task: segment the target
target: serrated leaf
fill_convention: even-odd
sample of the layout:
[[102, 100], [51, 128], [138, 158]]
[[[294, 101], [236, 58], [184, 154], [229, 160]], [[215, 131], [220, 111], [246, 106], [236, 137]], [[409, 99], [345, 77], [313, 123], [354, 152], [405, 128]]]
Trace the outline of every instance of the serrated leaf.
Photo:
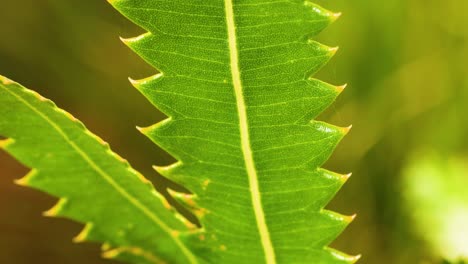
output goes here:
[[155, 191], [152, 185], [137, 172], [124, 160], [111, 151], [106, 142], [89, 132], [81, 123], [68, 113], [58, 108], [50, 101], [12, 81], [0, 76], [0, 134], [9, 138], [0, 142], [0, 147], [33, 170], [28, 175], [16, 183], [38, 189], [61, 198], [57, 204], [44, 215], [70, 218], [87, 224], [83, 231], [75, 238], [75, 242], [86, 241], [96, 241], [105, 242], [103, 256], [143, 264], [168, 262], [173, 263], [196, 263], [195, 258], [183, 243], [178, 234], [190, 230], [169, 208], [164, 198]]
[[161, 72], [155, 76], [132, 82], [152, 103], [169, 116], [168, 120], [141, 130], [153, 141], [178, 159], [177, 163], [157, 170], [166, 177], [188, 188], [194, 195], [177, 194], [176, 198], [184, 204], [199, 218], [203, 228], [189, 237], [188, 246], [198, 258], [209, 263], [351, 263], [358, 259], [326, 248], [352, 219], [323, 209], [348, 177], [320, 169], [347, 130], [312, 119], [332, 103], [343, 87], [336, 87], [311, 78], [337, 51], [310, 39], [339, 16], [308, 1], [220, 0], [205, 1], [195, 0], [180, 1], [158, 0], [111, 0], [112, 5], [131, 20], [149, 31], [141, 36], [123, 41], [132, 49]]

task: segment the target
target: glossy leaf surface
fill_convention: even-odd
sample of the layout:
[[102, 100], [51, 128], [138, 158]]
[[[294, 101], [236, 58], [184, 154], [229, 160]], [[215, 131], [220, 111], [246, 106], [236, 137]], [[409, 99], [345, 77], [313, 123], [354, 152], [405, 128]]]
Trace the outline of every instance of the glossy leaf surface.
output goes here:
[[1, 144], [8, 152], [34, 170], [19, 183], [40, 189], [61, 198], [60, 203], [47, 214], [67, 217], [89, 224], [76, 240], [92, 240], [106, 242], [105, 255], [133, 263], [350, 263], [358, 260], [327, 247], [353, 218], [323, 209], [348, 177], [320, 168], [349, 129], [312, 120], [331, 104], [344, 87], [337, 87], [311, 78], [337, 51], [316, 42], [311, 39], [339, 16], [308, 1], [250, 1], [218, 0], [214, 1], [116, 0], [111, 3], [127, 17], [147, 30], [147, 34], [123, 41], [161, 72], [152, 77], [132, 82], [152, 103], [169, 116], [166, 121], [140, 130], [179, 161], [169, 167], [155, 167], [161, 174], [189, 189], [193, 194], [172, 193], [174, 197], [198, 217], [202, 228], [195, 228], [171, 210], [148, 183], [124, 161], [109, 150], [108, 146], [85, 129], [83, 125], [48, 101], [5, 78], [0, 87], [0, 134], [10, 138]]
[[285, 1], [241, 0], [186, 1], [152, 0], [112, 0], [112, 4], [128, 18], [148, 31], [139, 37], [123, 40], [126, 44], [160, 72], [152, 77], [132, 82], [154, 105], [169, 116], [167, 120], [141, 130], [151, 139], [174, 156], [179, 161], [168, 167], [156, 168], [164, 176], [188, 188], [194, 195], [173, 194], [199, 218], [203, 228], [189, 237], [188, 245], [199, 258], [210, 263], [350, 263], [356, 259], [326, 248], [352, 219], [323, 209], [347, 178], [320, 168], [347, 130], [312, 119], [331, 104], [342, 89], [311, 78], [332, 56], [336, 50], [315, 42], [311, 39], [339, 16], [308, 1], [298, 0]]
[[88, 131], [81, 123], [68, 113], [58, 108], [50, 101], [12, 81], [0, 76], [0, 134], [9, 138], [0, 142], [1, 147], [32, 170], [28, 175], [16, 183], [38, 189], [61, 198], [57, 205], [45, 213], [45, 215], [70, 218], [87, 224], [83, 231], [76, 237], [75, 241], [96, 241], [105, 242], [104, 257], [126, 259], [136, 263], [160, 263], [159, 258], [172, 262], [185, 263], [194, 258], [185, 246], [175, 234], [189, 229], [168, 208], [167, 202], [155, 191], [152, 185], [137, 172], [131, 168], [127, 162], [111, 151], [106, 143]]

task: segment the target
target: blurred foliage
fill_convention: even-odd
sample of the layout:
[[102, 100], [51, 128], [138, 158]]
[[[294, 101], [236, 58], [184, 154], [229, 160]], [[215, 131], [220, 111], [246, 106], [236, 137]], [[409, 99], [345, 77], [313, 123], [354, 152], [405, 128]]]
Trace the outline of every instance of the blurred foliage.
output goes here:
[[462, 158], [451, 158], [443, 157], [429, 151], [418, 151], [414, 156], [409, 159], [408, 165], [403, 171], [402, 188], [407, 205], [407, 213], [412, 218], [414, 227], [413, 232], [423, 238], [426, 242], [433, 250], [437, 254], [453, 261], [460, 259], [464, 259], [468, 260], [468, 246], [467, 242], [468, 236], [468, 196], [465, 189], [468, 185], [468, 163], [466, 159]]
[[[442, 258], [417, 235], [411, 217], [406, 209], [401, 175], [404, 167], [415, 150], [424, 149], [447, 161], [454, 157], [468, 155], [468, 141], [464, 139], [468, 131], [468, 17], [463, 10], [468, 10], [468, 2], [456, 0], [394, 0], [380, 1], [358, 0], [321, 0], [316, 1], [331, 10], [344, 12], [342, 18], [320, 35], [320, 41], [332, 46], [339, 45], [341, 49], [332, 61], [320, 74], [320, 78], [335, 84], [350, 83], [335, 105], [322, 115], [322, 119], [338, 125], [353, 123], [354, 128], [337, 150], [326, 167], [341, 172], [354, 171], [354, 176], [328, 207], [346, 214], [358, 213], [358, 218], [333, 245], [348, 252], [364, 254], [361, 263], [442, 263]], [[64, 1], [60, 0], [16, 0], [2, 2], [0, 22], [0, 73], [16, 80], [50, 98], [86, 123], [88, 128], [108, 141], [116, 152], [127, 158], [138, 169], [155, 182], [161, 192], [169, 183], [151, 169], [151, 164], [168, 165], [172, 159], [135, 130], [135, 125], [149, 125], [164, 118], [125, 80], [128, 75], [137, 79], [156, 72], [118, 41], [118, 36], [131, 37], [144, 32], [125, 19], [103, 0]], [[11, 184], [13, 179], [21, 177], [27, 170], [0, 152], [0, 263], [30, 264], [39, 260], [43, 263], [111, 263], [99, 259], [96, 245], [74, 245], [69, 241], [80, 229], [79, 225], [67, 221], [42, 218], [39, 213], [54, 204], [53, 198]]]

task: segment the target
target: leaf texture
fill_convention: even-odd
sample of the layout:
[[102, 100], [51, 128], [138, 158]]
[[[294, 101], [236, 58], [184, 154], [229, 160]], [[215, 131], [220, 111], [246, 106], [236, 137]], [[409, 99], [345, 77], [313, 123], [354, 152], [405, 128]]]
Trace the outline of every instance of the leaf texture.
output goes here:
[[149, 32], [138, 37], [124, 40], [127, 45], [161, 73], [132, 82], [155, 106], [169, 116], [165, 121], [140, 130], [148, 137], [175, 157], [179, 162], [167, 167], [155, 167], [162, 175], [188, 188], [192, 195], [173, 193], [176, 199], [187, 206], [200, 220], [201, 230], [187, 234], [187, 245], [202, 263], [352, 263], [358, 259], [326, 247], [353, 218], [323, 209], [348, 177], [320, 168], [348, 130], [313, 120], [320, 113], [333, 102], [344, 87], [330, 85], [310, 77], [332, 57], [336, 50], [315, 42], [311, 39], [339, 16], [308, 1], [300, 0], [186, 0], [182, 1], [162, 0], [112, 0], [111, 4], [123, 14]]
[[148, 264], [153, 263], [195, 263], [196, 259], [176, 234], [190, 230], [190, 225], [174, 212], [161, 195], [156, 192], [151, 183], [130, 167], [128, 163], [111, 151], [106, 142], [89, 132], [81, 123], [68, 113], [58, 108], [50, 101], [12, 81], [0, 76], [0, 134], [9, 138], [0, 142], [1, 147], [28, 167], [33, 168], [29, 174], [16, 183], [39, 189], [62, 199], [44, 215], [70, 218], [87, 224], [84, 230], [75, 238], [75, 242], [88, 241], [96, 241], [105, 242], [103, 257], [125, 260], [134, 263]]

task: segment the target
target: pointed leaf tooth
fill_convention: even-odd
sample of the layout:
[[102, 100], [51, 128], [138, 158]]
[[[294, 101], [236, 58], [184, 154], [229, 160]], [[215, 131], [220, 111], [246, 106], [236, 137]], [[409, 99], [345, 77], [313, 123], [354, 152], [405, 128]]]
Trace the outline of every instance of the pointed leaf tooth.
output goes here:
[[171, 181], [181, 185], [188, 189], [189, 191], [193, 193], [193, 179], [192, 181], [188, 180], [184, 173], [180, 171], [183, 169], [184, 164], [180, 162], [176, 162], [172, 164], [167, 166], [153, 166], [153, 169], [161, 175]]
[[[344, 183], [343, 179], [343, 175], [324, 169], [320, 168], [316, 170], [317, 171], [309, 176], [312, 178], [311, 183], [306, 184], [312, 186], [316, 186], [316, 191], [311, 192], [307, 192], [301, 195], [302, 205], [307, 205], [307, 209], [313, 211], [322, 209], [332, 200], [336, 193], [340, 190]], [[328, 191], [322, 191], [323, 186], [327, 186]]]
[[306, 167], [311, 168], [316, 168], [322, 166], [328, 159], [331, 155], [338, 144], [343, 138], [345, 133], [341, 127], [335, 126], [324, 122], [312, 120], [310, 124], [313, 128], [313, 129], [317, 131], [316, 137], [321, 137], [320, 141], [322, 145], [322, 150], [321, 155], [315, 156], [311, 159], [307, 161]]
[[343, 84], [345, 85], [335, 86], [335, 87], [338, 93], [340, 94], [345, 90], [348, 85], [349, 84]]
[[204, 173], [200, 169], [204, 167], [199, 163], [187, 163], [177, 162], [173, 164], [168, 166], [153, 166], [154, 169], [160, 174], [170, 180], [183, 186], [190, 193], [197, 195], [197, 199], [200, 193], [205, 193], [208, 189], [212, 182], [210, 178]]
[[[151, 40], [155, 38], [151, 32], [147, 32], [136, 37], [126, 38], [120, 37], [120, 40], [128, 47], [137, 54], [143, 58], [146, 62], [154, 67], [157, 71], [162, 73], [165, 69], [166, 64], [152, 59], [150, 58], [154, 58], [153, 51], [149, 49], [145, 48], [147, 43], [152, 41]], [[155, 50], [158, 47], [154, 47]]]
[[336, 53], [338, 51], [339, 47], [330, 47], [321, 43], [318, 42], [313, 39], [308, 39], [307, 42], [311, 47], [310, 53], [316, 54], [317, 57], [316, 57], [314, 62], [308, 66], [305, 73], [306, 79], [310, 79], [313, 76], [328, 63], [331, 59]]
[[354, 125], [350, 125], [346, 127], [341, 127], [341, 130], [343, 134], [343, 136], [346, 136], [351, 130], [353, 126]]
[[349, 173], [347, 174], [342, 174], [340, 178], [343, 184], [347, 182], [352, 175], [354, 173]]
[[140, 248], [136, 247], [120, 247], [112, 249], [105, 251], [100, 255], [105, 259], [114, 259], [119, 260], [123, 262], [129, 263], [152, 264], [167, 264], [167, 262], [155, 256], [151, 253]]
[[38, 173], [37, 169], [32, 169], [30, 172], [21, 178], [16, 180], [14, 180], [14, 183], [20, 186], [29, 187], [29, 186], [34, 187], [32, 186], [31, 185], [31, 180], [35, 177], [36, 177]]
[[334, 13], [330, 15], [330, 19], [332, 23], [339, 19], [342, 15], [342, 12], [338, 12]]
[[161, 175], [171, 180], [173, 179], [173, 175], [177, 173], [174, 172], [179, 169], [180, 166], [182, 166], [182, 163], [180, 162], [176, 162], [172, 164], [167, 166], [158, 166], [154, 165], [153, 168], [156, 171]]
[[341, 13], [335, 13], [324, 8], [314, 3], [313, 1], [309, 0], [304, 0], [304, 4], [308, 7], [316, 14], [320, 16], [320, 18], [326, 21], [323, 25], [318, 32], [313, 32], [316, 34], [318, 33], [335, 21], [341, 16]]
[[[294, 219], [296, 220], [291, 223], [284, 222], [280, 224], [271, 224], [270, 229], [274, 235], [276, 233], [276, 245], [279, 247], [285, 247], [296, 244], [301, 244], [311, 248], [320, 248], [326, 246], [340, 234], [349, 223], [352, 217], [345, 216], [326, 210], [321, 210], [318, 212], [315, 210], [305, 210], [303, 214], [294, 216], [291, 214], [282, 216]], [[298, 224], [302, 228], [297, 228]]]
[[[159, 72], [171, 72], [170, 69], [173, 69], [171, 65], [168, 64], [168, 61], [166, 61], [162, 58], [155, 59], [156, 55], [154, 54], [160, 54], [158, 50], [164, 48], [164, 43], [154, 42], [159, 39], [154, 36], [151, 32], [147, 32], [136, 37], [128, 38], [120, 38], [121, 41], [133, 51], [145, 60], [149, 64], [155, 68]], [[152, 48], [148, 50], [147, 46], [152, 44]]]
[[65, 206], [67, 206], [68, 202], [68, 199], [66, 198], [61, 198], [53, 207], [48, 210], [44, 212], [43, 211], [43, 216], [50, 217], [58, 217], [62, 216], [61, 214]]
[[170, 126], [173, 120], [172, 116], [167, 118], [155, 124], [145, 127], [140, 127], [138, 126], [136, 127], [139, 132], [146, 136], [157, 144], [159, 145], [157, 141], [154, 141], [158, 139], [152, 135], [158, 132], [158, 130], [163, 130]]
[[147, 32], [135, 37], [126, 38], [120, 37], [119, 38], [123, 43], [131, 48], [132, 45], [135, 44], [140, 41], [146, 37], [150, 36], [152, 34], [149, 32]]
[[346, 225], [347, 225], [353, 221], [355, 219], [356, 215], [353, 215], [349, 216], [345, 215], [332, 211], [326, 209], [322, 209], [321, 212], [323, 214], [329, 217], [329, 219], [337, 222], [338, 223], [342, 223]]
[[192, 194], [189, 194], [175, 191], [171, 189], [167, 189], [168, 192], [173, 198], [187, 209], [190, 211], [199, 208], [199, 207], [196, 202], [196, 196]]
[[144, 135], [147, 135], [148, 131], [149, 131], [151, 126], [154, 126], [152, 125], [150, 126], [144, 127], [136, 126], [136, 129], [141, 133]]
[[154, 88], [154, 85], [163, 78], [164, 75], [162, 73], [158, 73], [149, 77], [137, 80], [135, 80], [129, 77], [130, 78], [128, 78], [130, 82], [134, 87], [145, 95], [147, 95], [144, 90], [150, 88]]
[[341, 127], [324, 122], [323, 121], [311, 120], [310, 123], [319, 131], [329, 134], [338, 135], [341, 137], [343, 137], [347, 131], [349, 131], [348, 127]]
[[[333, 85], [329, 83], [319, 80], [313, 77], [308, 77], [307, 80], [311, 86], [315, 88], [316, 89], [320, 89], [320, 94], [329, 94], [331, 98], [324, 106], [325, 109], [333, 103], [337, 96], [341, 94], [344, 89], [346, 88], [347, 84], [338, 86], [337, 85]], [[311, 92], [318, 93], [316, 92], [318, 91], [314, 90]]]
[[357, 262], [361, 259], [362, 255], [360, 254], [354, 256], [350, 256], [350, 259], [351, 263], [355, 263]]
[[332, 57], [338, 52], [339, 48], [338, 46], [336, 47], [331, 47], [328, 49], [329, 53], [329, 56]]
[[325, 250], [329, 251], [336, 259], [338, 261], [340, 261], [340, 263], [347, 263], [352, 264], [357, 262], [361, 257], [361, 255], [352, 256], [341, 252], [332, 248], [328, 247], [325, 247]]
[[344, 216], [345, 221], [347, 221], [348, 225], [350, 224], [356, 219], [357, 215], [358, 214], [352, 214], [354, 215]]
[[[170, 117], [154, 125], [144, 128], [140, 128], [140, 131], [160, 147], [177, 160], [183, 160], [188, 163], [191, 162], [196, 161], [198, 158], [191, 153], [187, 151], [183, 151], [187, 143], [189, 136], [179, 135], [181, 132], [183, 133], [184, 131], [180, 131], [178, 126], [176, 125], [177, 121], [172, 117]], [[178, 136], [180, 140], [175, 140]], [[200, 153], [201, 151], [197, 152]]]
[[93, 239], [89, 239], [89, 233], [90, 235], [92, 228], [93, 230], [93, 224], [91, 223], [87, 223], [83, 229], [82, 229], [80, 233], [73, 238], [73, 242], [78, 243], [83, 243], [83, 242], [92, 240]]
[[147, 100], [167, 116], [174, 118], [182, 116], [183, 118], [183, 113], [179, 113], [178, 109], [172, 107], [168, 104], [161, 101], [164, 95], [163, 92], [165, 86], [161, 85], [164, 79], [164, 73], [160, 72], [144, 79], [136, 80], [129, 78], [129, 80], [134, 87], [143, 95], [145, 96]]
[[[314, 119], [332, 104], [339, 95], [341, 91], [334, 85], [330, 84], [314, 78], [310, 77], [305, 80], [306, 81], [304, 87], [301, 89], [297, 89], [290, 93], [297, 93], [297, 97], [301, 98], [301, 102], [288, 107], [292, 108], [291, 109], [291, 113], [289, 115], [291, 119], [298, 120], [297, 123], [307, 123]], [[274, 112], [276, 110], [272, 108], [270, 112]], [[321, 100], [317, 100], [318, 97]]]
[[321, 168], [317, 169], [322, 172], [327, 178], [331, 178], [337, 181], [342, 185], [352, 176], [352, 173], [342, 174], [331, 171]]
[[322, 224], [327, 226], [327, 228], [322, 228], [321, 239], [320, 244], [324, 246], [328, 245], [330, 243], [336, 239], [348, 225], [352, 222], [356, 215], [350, 216], [346, 216], [326, 209], [322, 209], [320, 212], [320, 214], [327, 218], [324, 219]]

